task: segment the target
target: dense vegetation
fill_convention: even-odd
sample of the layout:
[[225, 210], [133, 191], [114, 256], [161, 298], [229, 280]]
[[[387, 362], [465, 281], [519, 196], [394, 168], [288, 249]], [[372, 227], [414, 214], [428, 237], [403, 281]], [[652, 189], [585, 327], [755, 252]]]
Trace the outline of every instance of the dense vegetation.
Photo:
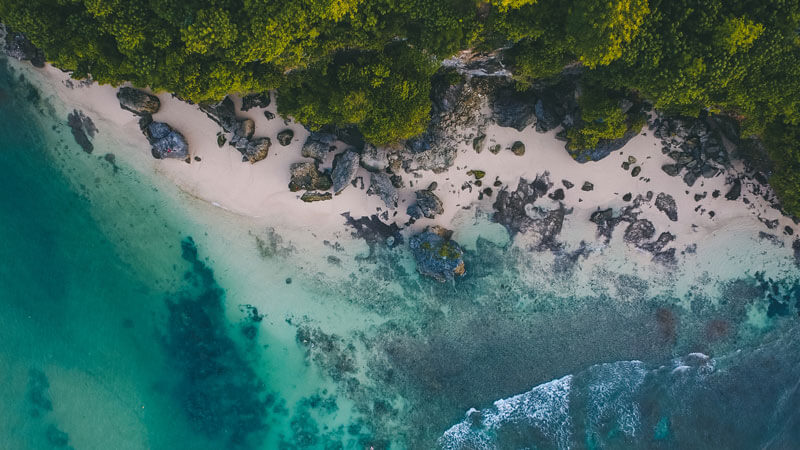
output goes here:
[[26, 34], [57, 66], [106, 83], [130, 82], [167, 90], [194, 101], [217, 101], [226, 94], [279, 89], [279, 111], [314, 127], [329, 123], [358, 125], [368, 139], [381, 144], [413, 136], [425, 128], [430, 107], [430, 78], [439, 61], [465, 49], [491, 50], [504, 47], [504, 58], [522, 89], [541, 78], [557, 76], [566, 65], [581, 65], [590, 79], [581, 102], [585, 120], [570, 132], [572, 146], [591, 146], [599, 139], [618, 137], [630, 126], [615, 99], [622, 93], [651, 101], [657, 108], [674, 114], [725, 113], [739, 120], [745, 135], [763, 135], [778, 168], [772, 181], [786, 205], [794, 213], [800, 212], [800, 152], [796, 138], [800, 133], [800, 0], [212, 0], [0, 0], [0, 19]]

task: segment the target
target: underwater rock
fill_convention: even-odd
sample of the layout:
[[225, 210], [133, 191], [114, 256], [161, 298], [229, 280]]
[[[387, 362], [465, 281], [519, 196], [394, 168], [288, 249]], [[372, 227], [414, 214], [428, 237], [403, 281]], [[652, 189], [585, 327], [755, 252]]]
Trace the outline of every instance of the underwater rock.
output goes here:
[[87, 153], [92, 153], [94, 148], [90, 138], [93, 138], [97, 130], [92, 120], [81, 111], [73, 110], [73, 112], [68, 114], [68, 125], [76, 142]]
[[647, 240], [653, 237], [655, 233], [655, 228], [651, 221], [644, 219], [639, 219], [629, 224], [625, 230], [624, 237], [625, 242], [631, 243], [637, 246]]
[[465, 265], [463, 259], [463, 251], [458, 244], [450, 239], [451, 232], [440, 227], [429, 227], [423, 232], [410, 238], [409, 246], [416, 261], [418, 270], [421, 275], [431, 277], [441, 283], [465, 275]]
[[118, 91], [116, 95], [119, 101], [121, 108], [138, 115], [149, 114], [155, 114], [160, 108], [160, 100], [155, 96], [147, 93], [141, 90], [129, 87], [121, 87]]

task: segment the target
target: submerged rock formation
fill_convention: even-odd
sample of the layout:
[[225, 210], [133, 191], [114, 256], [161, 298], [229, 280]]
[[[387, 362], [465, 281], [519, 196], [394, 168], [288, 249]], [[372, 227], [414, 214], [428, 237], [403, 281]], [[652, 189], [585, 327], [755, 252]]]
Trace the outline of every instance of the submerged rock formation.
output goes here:
[[73, 112], [68, 115], [68, 125], [76, 142], [86, 153], [92, 153], [94, 148], [90, 138], [93, 138], [97, 130], [92, 120], [81, 111], [73, 110]]
[[465, 274], [465, 264], [463, 258], [463, 251], [457, 242], [450, 240], [453, 232], [437, 226], [428, 228], [423, 232], [410, 238], [409, 246], [416, 261], [418, 270], [421, 275], [430, 277], [440, 282], [452, 280]]

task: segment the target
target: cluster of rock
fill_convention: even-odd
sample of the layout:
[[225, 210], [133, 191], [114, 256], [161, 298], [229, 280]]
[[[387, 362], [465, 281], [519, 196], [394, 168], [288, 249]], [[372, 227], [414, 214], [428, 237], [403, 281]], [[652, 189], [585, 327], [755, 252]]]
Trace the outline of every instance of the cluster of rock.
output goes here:
[[[241, 153], [243, 162], [255, 163], [267, 157], [271, 144], [270, 137], [253, 137], [255, 132], [255, 124], [253, 120], [248, 118], [237, 118], [234, 104], [230, 97], [226, 97], [223, 101], [215, 105], [201, 104], [200, 109], [205, 112], [207, 116], [220, 125], [224, 133], [230, 133], [228, 144]], [[255, 100], [248, 100], [247, 109], [269, 103], [269, 96], [255, 95]], [[224, 143], [224, 137], [220, 136], [219, 143]]]
[[152, 115], [158, 112], [160, 108], [160, 100], [155, 96], [140, 90], [129, 87], [123, 87], [118, 90], [117, 95], [121, 108], [131, 112], [139, 116], [139, 126], [151, 146], [151, 155], [157, 159], [164, 159], [168, 158], [188, 160], [189, 156], [189, 150], [187, 142], [183, 135], [164, 122], [153, 121]]
[[440, 282], [451, 281], [456, 277], [460, 277], [466, 274], [463, 256], [464, 252], [456, 241], [451, 240], [452, 232], [441, 227], [436, 226], [427, 228], [421, 233], [409, 238], [409, 246], [417, 264], [417, 268], [420, 274], [434, 279]]
[[670, 176], [679, 176], [683, 172], [683, 181], [689, 186], [693, 186], [699, 178], [713, 178], [730, 166], [730, 160], [719, 133], [711, 128], [708, 123], [711, 119], [677, 118], [658, 117], [654, 120], [650, 126], [654, 136], [662, 140], [662, 153], [669, 155], [675, 162], [671, 164], [662, 165], [662, 170]]
[[[675, 262], [676, 248], [665, 249], [667, 245], [675, 239], [675, 235], [668, 232], [662, 232], [655, 240], [651, 240], [657, 231], [651, 221], [639, 218], [642, 204], [652, 201], [654, 196], [652, 191], [648, 191], [645, 197], [640, 195], [633, 199], [632, 204], [624, 207], [615, 215], [613, 209], [598, 210], [591, 214], [590, 221], [597, 225], [598, 236], [603, 237], [608, 243], [616, 226], [623, 222], [628, 224], [623, 237], [626, 242], [652, 254], [654, 261], [666, 264], [671, 264]], [[656, 197], [662, 199], [656, 201], [656, 207], [664, 212], [672, 220], [677, 220], [677, 212], [674, 206], [674, 200], [669, 201], [672, 197], [667, 194], [661, 193]]]
[[34, 67], [44, 67], [45, 63], [45, 57], [42, 51], [33, 45], [25, 35], [8, 29], [4, 24], [0, 24], [0, 38], [2, 38], [2, 51], [7, 55], [21, 61], [30, 61]]
[[441, 200], [434, 192], [438, 185], [434, 182], [426, 189], [415, 191], [416, 202], [407, 208], [407, 214], [415, 220], [423, 217], [431, 219], [444, 212], [443, 204]]
[[[492, 217], [494, 221], [504, 226], [512, 236], [519, 233], [534, 232], [538, 237], [537, 249], [549, 249], [555, 251], [561, 248], [561, 244], [556, 240], [563, 227], [563, 222], [566, 214], [571, 213], [560, 200], [564, 198], [563, 190], [557, 188], [551, 196], [547, 193], [553, 186], [549, 179], [549, 175], [546, 171], [531, 181], [521, 178], [515, 191], [504, 189], [500, 190], [493, 205], [495, 212]], [[545, 199], [537, 204], [539, 199]]]
[[74, 111], [68, 114], [67, 123], [76, 142], [86, 153], [93, 153], [94, 147], [90, 139], [97, 133], [97, 129], [92, 120], [81, 111], [77, 110], [72, 110]]

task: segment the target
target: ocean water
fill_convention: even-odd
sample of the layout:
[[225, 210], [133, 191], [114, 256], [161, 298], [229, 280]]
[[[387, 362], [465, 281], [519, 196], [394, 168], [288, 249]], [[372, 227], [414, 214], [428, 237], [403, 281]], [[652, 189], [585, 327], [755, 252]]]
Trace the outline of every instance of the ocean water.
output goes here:
[[694, 257], [681, 272], [626, 263], [625, 248], [610, 248], [581, 259], [528, 251], [483, 214], [463, 215], [455, 234], [467, 250], [468, 277], [450, 285], [419, 278], [406, 247], [348, 238], [331, 244], [262, 223], [249, 223], [187, 196], [146, 170], [132, 157], [144, 144], [127, 141], [99, 117], [92, 155], [77, 147], [65, 122], [70, 110], [38, 84], [34, 73], [3, 61], [0, 65], [0, 399], [0, 448], [240, 449], [363, 448], [423, 449], [612, 448], [797, 448], [800, 444], [799, 273], [790, 250], [747, 235], [716, 243], [720, 251]]

